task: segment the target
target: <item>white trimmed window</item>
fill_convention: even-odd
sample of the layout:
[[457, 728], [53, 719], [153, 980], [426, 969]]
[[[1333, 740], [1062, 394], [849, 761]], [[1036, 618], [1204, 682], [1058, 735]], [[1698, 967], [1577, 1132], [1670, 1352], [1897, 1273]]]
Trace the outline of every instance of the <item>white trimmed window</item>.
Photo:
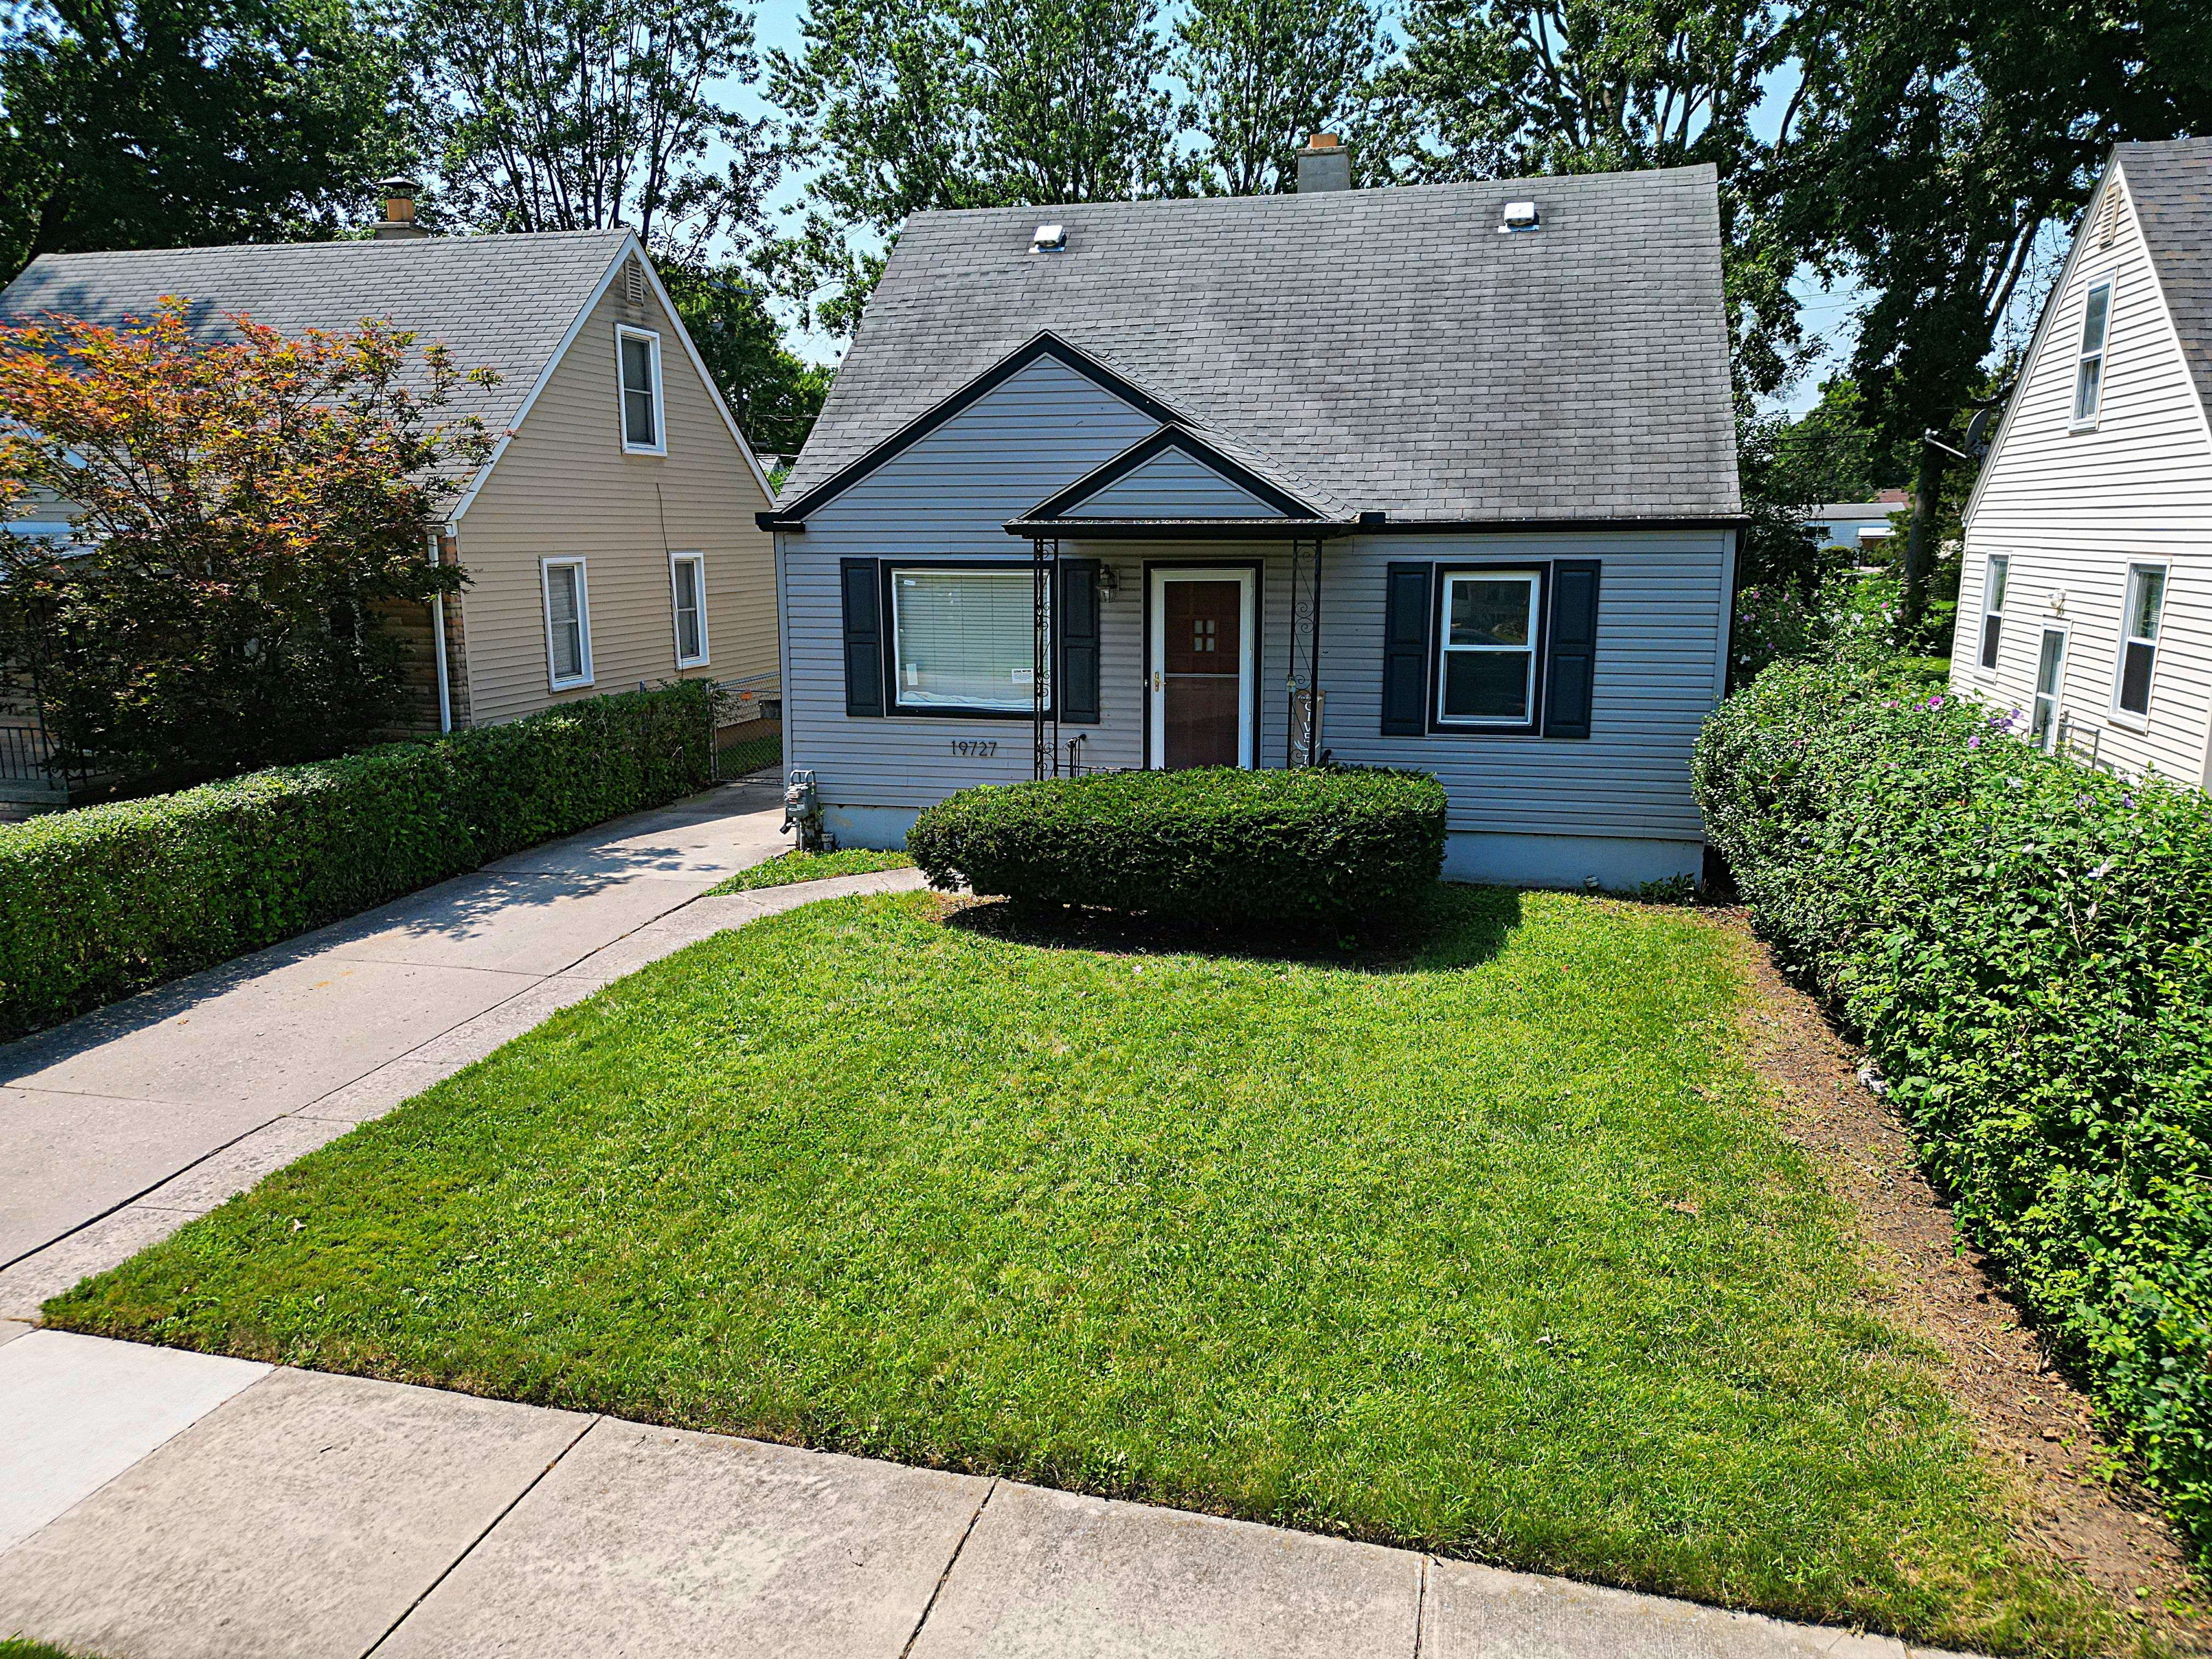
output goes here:
[[631, 453], [665, 453], [665, 439], [663, 409], [660, 337], [655, 333], [617, 325], [617, 337], [621, 394], [623, 449]]
[[2137, 724], [2147, 721], [2154, 674], [2167, 571], [2162, 565], [2133, 565], [2130, 568], [2114, 697], [2115, 712]]
[[2041, 636], [2028, 738], [2038, 748], [2048, 753], [2055, 745], [2063, 692], [2065, 660], [2069, 631], [2062, 625], [2046, 624]]
[[580, 558], [548, 558], [541, 562], [549, 656], [549, 682], [555, 690], [589, 685], [592, 679], [586, 562]]
[[1986, 562], [1979, 659], [1980, 669], [1991, 672], [1996, 665], [2000, 647], [2009, 562], [2006, 556], [1990, 556]]
[[890, 573], [892, 603], [892, 706], [902, 712], [965, 711], [1029, 714], [1035, 696], [1035, 626], [1032, 572], [1024, 568], [894, 568]]
[[1442, 580], [1436, 718], [1440, 725], [1477, 726], [1526, 726], [1534, 723], [1540, 580], [1537, 571], [1477, 570], [1445, 573]]
[[2113, 289], [2112, 281], [2108, 277], [2087, 289], [2077, 362], [2073, 421], [2075, 426], [2094, 426], [2100, 415]]
[[677, 666], [683, 667], [702, 665], [709, 660], [705, 601], [704, 556], [692, 553], [678, 553], [671, 555], [672, 593]]

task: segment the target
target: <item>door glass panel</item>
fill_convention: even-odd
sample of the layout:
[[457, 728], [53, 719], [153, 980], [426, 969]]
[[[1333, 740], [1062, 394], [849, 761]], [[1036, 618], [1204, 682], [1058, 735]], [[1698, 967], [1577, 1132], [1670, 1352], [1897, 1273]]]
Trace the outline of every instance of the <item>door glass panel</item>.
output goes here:
[[1164, 762], [1169, 768], [1240, 765], [1243, 642], [1241, 636], [1242, 586], [1237, 580], [1170, 580], [1163, 582], [1163, 695]]

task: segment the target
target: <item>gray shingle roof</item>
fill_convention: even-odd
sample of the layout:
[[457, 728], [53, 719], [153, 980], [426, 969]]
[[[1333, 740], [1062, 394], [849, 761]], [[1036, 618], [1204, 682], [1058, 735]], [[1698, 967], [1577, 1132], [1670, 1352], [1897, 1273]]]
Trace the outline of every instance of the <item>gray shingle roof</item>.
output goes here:
[[131, 315], [148, 316], [163, 295], [188, 300], [195, 331], [212, 339], [233, 331], [227, 317], [240, 313], [287, 333], [356, 327], [364, 317], [387, 318], [418, 333], [418, 345], [441, 340], [463, 371], [489, 366], [503, 377], [496, 387], [457, 387], [453, 409], [480, 414], [495, 434], [507, 428], [630, 232], [616, 230], [206, 247], [41, 256], [0, 293], [0, 317], [20, 323], [53, 312], [113, 325]]
[[2124, 143], [2116, 146], [2116, 153], [2197, 392], [2208, 411], [2212, 411], [2212, 137], [2160, 142]]
[[[1310, 500], [1413, 519], [1717, 518], [1739, 512], [1715, 173], [1700, 168], [1261, 198], [1088, 204], [917, 215], [907, 222], [822, 416], [782, 495], [791, 502], [1047, 330], [1184, 413], [1196, 428]], [[1496, 229], [1508, 198], [1540, 203], [1543, 228], [1518, 235]], [[1052, 221], [1067, 227], [1066, 252], [1030, 255], [1034, 228]]]

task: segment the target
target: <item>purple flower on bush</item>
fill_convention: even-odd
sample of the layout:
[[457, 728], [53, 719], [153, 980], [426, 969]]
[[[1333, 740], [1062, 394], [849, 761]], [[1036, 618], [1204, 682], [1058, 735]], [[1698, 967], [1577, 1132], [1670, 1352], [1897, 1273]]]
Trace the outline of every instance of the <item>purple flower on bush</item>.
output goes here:
[[1970, 750], [1977, 749], [1981, 745], [1984, 740], [1982, 735], [1978, 733], [1968, 738], [1966, 746]]
[[2121, 798], [2124, 807], [2133, 809], [2136, 805], [2136, 797], [2131, 793], [2124, 793]]
[[1932, 712], [1943, 707], [1946, 700], [1941, 694], [1933, 696], [1927, 702], [1926, 708]]

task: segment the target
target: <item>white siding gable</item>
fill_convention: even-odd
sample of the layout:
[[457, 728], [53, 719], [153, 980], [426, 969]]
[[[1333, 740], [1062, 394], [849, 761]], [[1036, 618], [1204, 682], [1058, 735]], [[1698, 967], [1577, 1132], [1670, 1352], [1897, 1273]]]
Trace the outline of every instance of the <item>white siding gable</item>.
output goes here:
[[1279, 510], [1179, 448], [1168, 448], [1068, 509], [1066, 516], [1077, 518], [1129, 519], [1266, 518], [1284, 516]]
[[[2125, 178], [2116, 166], [2081, 221], [2076, 244], [1967, 513], [1952, 684], [2004, 709], [2031, 708], [2041, 633], [2050, 625], [2069, 633], [2060, 702], [2077, 744], [2130, 775], [2149, 770], [2195, 784], [2204, 780], [2208, 714], [2212, 716], [2212, 431], [2185, 362], [2130, 202], [2106, 211]], [[2147, 721], [2116, 709], [2120, 627], [2131, 563], [2168, 567], [2161, 643]], [[2089, 291], [2109, 281], [2112, 295], [2099, 408], [2094, 424], [2075, 422], [2075, 378]], [[1995, 669], [1979, 666], [1987, 562], [1993, 554], [2008, 560], [2004, 623]]]

